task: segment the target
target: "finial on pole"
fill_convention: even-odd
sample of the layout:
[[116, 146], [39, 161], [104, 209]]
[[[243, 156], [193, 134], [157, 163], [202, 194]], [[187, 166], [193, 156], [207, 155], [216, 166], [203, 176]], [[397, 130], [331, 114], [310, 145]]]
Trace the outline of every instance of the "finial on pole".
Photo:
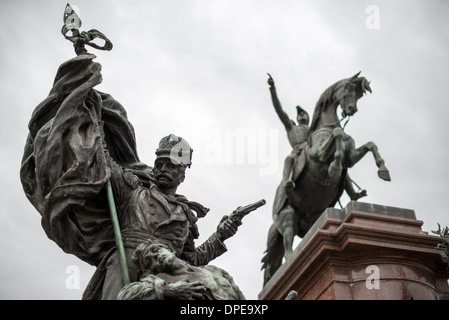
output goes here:
[[[81, 19], [68, 2], [64, 11], [63, 20], [64, 24], [61, 31], [65, 38], [72, 42], [74, 46], [76, 54], [78, 55], [87, 53], [87, 51], [84, 46], [87, 45], [100, 50], [105, 50], [110, 51], [113, 46], [111, 42], [104, 34], [99, 31], [95, 29], [90, 30], [86, 32], [85, 31], [81, 32], [79, 30], [82, 24]], [[92, 41], [97, 38], [101, 39], [105, 42], [103, 46], [101, 46]], [[71, 35], [68, 35], [69, 31], [71, 32]]]

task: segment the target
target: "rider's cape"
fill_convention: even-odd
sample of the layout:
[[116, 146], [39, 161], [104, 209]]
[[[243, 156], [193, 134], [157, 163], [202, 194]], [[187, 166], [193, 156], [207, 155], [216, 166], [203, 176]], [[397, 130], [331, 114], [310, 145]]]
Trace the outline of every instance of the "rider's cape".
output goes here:
[[109, 95], [93, 89], [101, 80], [100, 65], [92, 61], [96, 56], [89, 54], [83, 54], [64, 63], [58, 69], [53, 86], [47, 98], [36, 107], [29, 123], [29, 132], [25, 146], [20, 175], [25, 194], [42, 217], [42, 226], [48, 237], [57, 243], [65, 252], [73, 254], [89, 264], [97, 266], [109, 250], [115, 246], [114, 236], [104, 187], [111, 174], [106, 164], [104, 154], [105, 148], [116, 162], [135, 173], [143, 181], [150, 181], [152, 174], [151, 168], [140, 162], [137, 154], [133, 125], [128, 121], [125, 109]]

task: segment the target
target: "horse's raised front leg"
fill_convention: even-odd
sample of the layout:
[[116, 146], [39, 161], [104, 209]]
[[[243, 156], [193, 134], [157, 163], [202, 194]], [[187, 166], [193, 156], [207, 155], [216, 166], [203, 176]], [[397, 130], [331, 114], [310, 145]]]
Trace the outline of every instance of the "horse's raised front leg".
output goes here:
[[382, 179], [386, 181], [391, 181], [390, 175], [388, 170], [385, 165], [385, 162], [379, 153], [377, 145], [373, 142], [369, 142], [359, 148], [355, 149], [351, 149], [348, 153], [348, 167], [352, 167], [354, 165], [359, 161], [369, 152], [373, 154], [376, 164], [379, 169], [378, 172], [378, 176]]

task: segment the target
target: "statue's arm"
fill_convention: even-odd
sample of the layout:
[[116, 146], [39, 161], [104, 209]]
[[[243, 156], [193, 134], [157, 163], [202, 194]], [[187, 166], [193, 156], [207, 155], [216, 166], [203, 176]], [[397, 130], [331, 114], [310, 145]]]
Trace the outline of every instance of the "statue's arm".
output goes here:
[[[122, 167], [118, 164], [109, 156], [109, 152], [105, 149], [105, 153], [106, 163], [110, 171], [110, 180], [113, 192], [115, 204], [120, 207], [124, 200], [124, 199], [128, 193], [127, 191], [131, 189], [133, 185], [132, 181], [134, 180], [135, 176], [129, 172], [129, 178]], [[137, 187], [137, 180], [136, 182], [135, 187]]]
[[274, 84], [274, 80], [272, 78], [270, 74], [269, 76], [268, 83], [270, 87], [270, 91], [273, 104], [274, 108], [280, 119], [287, 131], [289, 131], [293, 124], [286, 112], [283, 109], [277, 95], [276, 89]]
[[193, 237], [189, 237], [186, 242], [182, 258], [191, 264], [195, 266], [199, 266], [206, 265], [211, 261], [222, 254], [227, 251], [227, 249], [223, 241], [219, 237], [217, 233], [213, 233], [204, 243], [199, 246], [195, 248], [194, 241]]
[[145, 277], [145, 278], [138, 282], [133, 282], [127, 285], [121, 289], [118, 295], [118, 300], [164, 300], [164, 288], [167, 284], [161, 279], [154, 275], [149, 275]]
[[215, 232], [202, 244], [199, 247], [195, 248], [192, 235], [191, 233], [187, 240], [184, 251], [185, 259], [193, 265], [198, 266], [207, 265], [212, 260], [226, 252], [227, 248], [224, 241], [236, 234], [238, 227], [242, 224], [241, 220], [225, 215], [221, 220]]

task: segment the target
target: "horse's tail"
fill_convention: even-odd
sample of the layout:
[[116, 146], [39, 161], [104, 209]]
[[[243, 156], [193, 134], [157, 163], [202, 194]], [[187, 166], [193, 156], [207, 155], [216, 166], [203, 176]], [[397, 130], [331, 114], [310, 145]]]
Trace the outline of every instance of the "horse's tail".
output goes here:
[[279, 267], [281, 266], [284, 253], [283, 236], [278, 230], [275, 224], [271, 225], [268, 235], [267, 244], [267, 249], [263, 258], [262, 261], [263, 264], [261, 269], [265, 269], [264, 274], [264, 285], [269, 281]]

